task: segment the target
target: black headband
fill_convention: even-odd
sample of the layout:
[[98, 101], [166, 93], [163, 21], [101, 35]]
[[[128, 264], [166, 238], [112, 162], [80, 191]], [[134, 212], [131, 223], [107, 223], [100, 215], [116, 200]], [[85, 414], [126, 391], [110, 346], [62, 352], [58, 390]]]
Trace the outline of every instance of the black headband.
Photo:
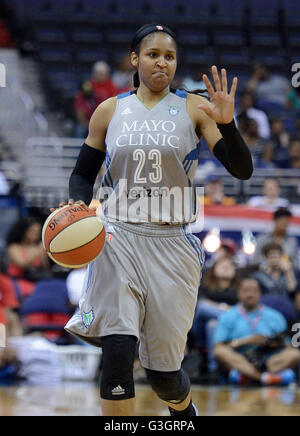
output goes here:
[[[176, 41], [176, 36], [174, 32], [169, 28], [166, 26], [159, 24], [147, 24], [143, 26], [135, 33], [135, 34], [132, 40], [131, 45], [131, 52], [134, 52], [139, 43], [148, 35], [155, 32], [163, 32], [168, 34], [169, 35]], [[138, 87], [140, 83], [138, 73], [137, 71], [134, 75], [134, 87]]]
[[166, 26], [159, 24], [147, 24], [143, 26], [135, 33], [135, 34], [132, 40], [131, 45], [131, 52], [134, 52], [137, 46], [141, 41], [143, 38], [152, 33], [161, 31], [168, 34], [175, 40], [176, 40], [176, 36], [174, 32], [169, 28]]

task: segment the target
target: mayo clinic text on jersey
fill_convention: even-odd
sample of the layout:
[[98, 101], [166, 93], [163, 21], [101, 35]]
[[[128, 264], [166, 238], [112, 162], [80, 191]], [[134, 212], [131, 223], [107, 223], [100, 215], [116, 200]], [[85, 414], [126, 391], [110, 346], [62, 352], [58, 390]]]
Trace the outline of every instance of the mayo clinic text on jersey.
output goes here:
[[144, 120], [143, 122], [136, 120], [130, 124], [123, 120], [122, 130], [122, 134], [116, 138], [116, 147], [135, 146], [150, 146], [154, 145], [167, 146], [174, 148], [179, 148], [180, 137], [172, 134], [176, 129], [176, 123], [169, 120]]

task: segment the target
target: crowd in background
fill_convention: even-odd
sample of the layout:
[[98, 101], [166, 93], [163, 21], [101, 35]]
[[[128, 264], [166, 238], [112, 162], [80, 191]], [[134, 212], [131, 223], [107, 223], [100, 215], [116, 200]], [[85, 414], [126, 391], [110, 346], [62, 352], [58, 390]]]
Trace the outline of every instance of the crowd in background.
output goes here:
[[[235, 119], [242, 134], [252, 153], [255, 168], [283, 168], [300, 169], [300, 88], [292, 88], [287, 78], [270, 72], [268, 68], [261, 64], [255, 64], [248, 82], [238, 89]], [[121, 93], [133, 90], [132, 83], [133, 70], [128, 55], [124, 55], [117, 70], [111, 74], [109, 65], [103, 61], [97, 62], [93, 67], [91, 79], [84, 82], [74, 100], [74, 110], [77, 124], [74, 135], [86, 138], [89, 119], [97, 106], [106, 99]], [[174, 87], [184, 88], [189, 91], [201, 90], [200, 95], [206, 96], [205, 86], [201, 79], [201, 71], [196, 80], [189, 76], [175, 78]], [[290, 110], [299, 118], [294, 125], [286, 124], [280, 116], [286, 114], [287, 118]], [[273, 115], [275, 110], [277, 115]]]
[[[297, 368], [300, 358], [299, 350], [295, 350], [290, 356], [288, 352], [291, 339], [291, 326], [300, 321], [299, 314], [299, 303], [300, 283], [298, 255], [299, 248], [298, 239], [289, 235], [289, 229], [291, 218], [291, 213], [287, 208], [281, 207], [273, 212], [273, 229], [271, 233], [261, 234], [257, 237], [255, 254], [251, 255], [247, 267], [241, 267], [238, 260], [238, 246], [228, 238], [221, 241], [221, 246], [207, 262], [199, 290], [198, 301], [193, 326], [190, 333], [191, 347], [195, 347], [202, 351], [202, 356], [206, 357], [206, 369], [211, 376], [219, 375], [218, 360], [228, 368], [233, 370], [231, 381], [241, 382], [245, 379], [241, 375], [247, 374], [251, 380], [258, 380], [258, 374], [263, 367], [266, 372], [266, 356], [271, 357], [284, 350], [287, 360], [283, 359], [279, 370], [289, 368], [287, 374], [291, 374], [289, 366]], [[239, 352], [245, 359], [250, 356], [249, 349], [253, 355], [250, 360], [256, 359], [254, 367], [249, 370], [249, 365], [240, 360]], [[279, 335], [283, 335], [273, 346], [267, 347], [264, 339]], [[259, 310], [264, 311], [266, 307], [273, 309], [264, 320]], [[245, 305], [245, 315], [243, 305], [249, 300], [255, 302], [254, 309]], [[236, 372], [238, 367], [242, 371], [238, 379]], [[270, 379], [272, 383], [279, 380]], [[228, 365], [229, 361], [233, 366]]]

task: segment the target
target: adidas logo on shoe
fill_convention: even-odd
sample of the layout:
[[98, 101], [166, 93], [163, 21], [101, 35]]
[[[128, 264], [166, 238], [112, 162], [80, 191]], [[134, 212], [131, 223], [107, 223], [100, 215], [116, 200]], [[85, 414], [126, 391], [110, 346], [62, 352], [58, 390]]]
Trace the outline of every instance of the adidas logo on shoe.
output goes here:
[[121, 114], [122, 115], [132, 114], [132, 112], [130, 108], [126, 108]]
[[113, 389], [112, 390], [112, 395], [120, 395], [125, 394], [125, 389], [124, 389], [119, 385]]

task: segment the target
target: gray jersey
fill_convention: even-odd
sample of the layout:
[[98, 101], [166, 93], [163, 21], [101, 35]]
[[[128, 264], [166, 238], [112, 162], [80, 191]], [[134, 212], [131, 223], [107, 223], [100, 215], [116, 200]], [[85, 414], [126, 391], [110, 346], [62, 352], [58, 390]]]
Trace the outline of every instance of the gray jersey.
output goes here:
[[107, 131], [106, 140], [106, 172], [101, 183], [100, 196], [105, 214], [109, 219], [128, 222], [187, 223], [195, 221], [198, 213], [198, 204], [195, 190], [192, 186], [194, 176], [198, 161], [199, 141], [186, 108], [186, 102], [187, 92], [176, 90], [169, 93], [150, 110], [144, 106], [135, 93], [126, 93], [118, 96], [116, 109]]

